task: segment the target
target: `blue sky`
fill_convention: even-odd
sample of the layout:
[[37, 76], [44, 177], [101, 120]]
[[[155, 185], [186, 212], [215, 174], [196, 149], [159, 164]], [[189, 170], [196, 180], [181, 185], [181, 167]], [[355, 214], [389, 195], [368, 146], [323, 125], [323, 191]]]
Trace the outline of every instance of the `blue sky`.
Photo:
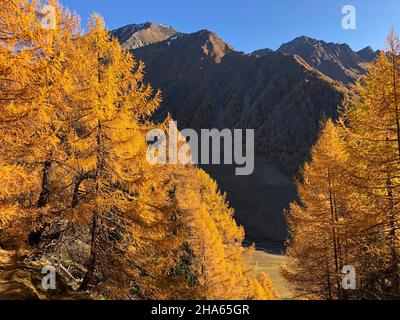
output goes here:
[[[86, 22], [91, 12], [98, 12], [105, 18], [107, 26], [111, 29], [127, 24], [151, 21], [169, 25], [182, 32], [194, 32], [204, 28], [214, 31], [224, 40], [232, 45], [238, 50], [248, 52], [262, 48], [269, 48], [276, 49], [283, 43], [291, 40], [300, 35], [305, 35], [331, 42], [348, 43], [353, 49], [358, 50], [370, 45], [375, 49], [383, 49], [385, 45], [385, 37], [393, 26], [400, 33], [400, 0], [242, 0], [60, 0], [64, 5], [70, 9], [77, 12], [82, 18], [82, 22]], [[353, 5], [356, 9], [357, 26], [356, 30], [344, 30], [341, 25], [342, 15], [341, 10], [344, 5]]]

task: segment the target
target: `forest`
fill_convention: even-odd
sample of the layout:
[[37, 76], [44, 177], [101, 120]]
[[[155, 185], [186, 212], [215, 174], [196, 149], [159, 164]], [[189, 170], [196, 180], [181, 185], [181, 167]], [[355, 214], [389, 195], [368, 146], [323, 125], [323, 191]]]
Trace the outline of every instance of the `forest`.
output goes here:
[[54, 0], [48, 2], [55, 10], [55, 28], [45, 28], [38, 10], [40, 1], [0, 0], [0, 149], [0, 244], [3, 249], [14, 250], [16, 255], [33, 250], [36, 259], [45, 258], [69, 273], [74, 279], [75, 290], [89, 292], [92, 297], [115, 299], [271, 299], [278, 298], [267, 274], [257, 274], [244, 262], [243, 253], [253, 248], [243, 248], [244, 230], [236, 224], [231, 208], [213, 180], [204, 172], [192, 165], [150, 165], [146, 159], [147, 143], [145, 138], [148, 131], [157, 128], [168, 129], [165, 123], [154, 124], [150, 117], [160, 104], [162, 94], [143, 82], [144, 64], [137, 61], [112, 38], [100, 16], [93, 15], [84, 33], [77, 16], [64, 9]]
[[[163, 102], [163, 94], [144, 81], [146, 67], [112, 36], [100, 14], [93, 14], [87, 26], [82, 26], [78, 15], [69, 11], [55, 0], [47, 1], [54, 10], [55, 18], [53, 27], [43, 23], [42, 3], [38, 0], [0, 0], [0, 252], [9, 252], [15, 260], [45, 261], [56, 267], [72, 291], [84, 294], [87, 299], [126, 300], [279, 300], [279, 295], [269, 274], [257, 271], [247, 260], [255, 251], [254, 245], [245, 245], [245, 230], [235, 222], [235, 213], [215, 180], [196, 165], [165, 162], [150, 163], [146, 157], [149, 145], [145, 136], [154, 129], [169, 133], [172, 116], [156, 122], [151, 118]], [[399, 236], [400, 212], [400, 39], [393, 30], [387, 38], [388, 49], [380, 52], [378, 58], [352, 88], [352, 98], [348, 104], [339, 107], [339, 117], [322, 121], [318, 140], [311, 150], [311, 160], [303, 165], [297, 181], [299, 199], [284, 213], [289, 225], [290, 236], [286, 244], [286, 262], [282, 268], [282, 274], [298, 299], [323, 300], [400, 300], [400, 257]], [[343, 269], [355, 271], [355, 287], [350, 289], [343, 285]]]
[[[354, 89], [358, 97], [356, 102], [342, 109], [340, 118], [336, 123], [328, 118], [322, 125], [322, 131], [318, 141], [312, 151], [312, 160], [304, 166], [298, 185], [300, 201], [291, 205], [287, 215], [290, 224], [291, 238], [288, 249], [289, 261], [284, 269], [285, 276], [301, 294], [309, 298], [316, 299], [363, 300], [367, 299], [376, 300], [399, 299], [400, 281], [399, 265], [400, 153], [400, 59], [400, 40], [394, 31], [388, 37], [388, 50], [381, 52], [376, 62], [371, 65], [366, 76], [360, 79]], [[344, 290], [342, 280], [343, 275], [341, 271], [346, 265], [354, 268], [356, 275], [356, 286], [351, 290]]]

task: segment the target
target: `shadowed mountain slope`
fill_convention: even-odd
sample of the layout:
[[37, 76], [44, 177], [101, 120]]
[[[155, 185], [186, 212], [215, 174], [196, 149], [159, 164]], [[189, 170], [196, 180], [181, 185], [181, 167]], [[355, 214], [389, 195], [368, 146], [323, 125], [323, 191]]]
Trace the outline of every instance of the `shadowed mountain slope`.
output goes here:
[[292, 41], [282, 45], [277, 51], [283, 53], [293, 55], [295, 54], [301, 56], [309, 65], [323, 73], [334, 80], [340, 81], [346, 84], [353, 84], [357, 78], [365, 74], [367, 70], [367, 65], [377, 58], [378, 52], [375, 52], [370, 46], [358, 52], [353, 51], [347, 44], [343, 44], [329, 43], [303, 36], [295, 39]]
[[163, 91], [163, 104], [156, 117], [162, 120], [169, 111], [177, 121], [180, 129], [188, 127], [196, 129], [207, 128], [221, 128], [255, 129], [257, 153], [264, 154], [269, 160], [276, 161], [285, 172], [294, 174], [307, 157], [309, 150], [317, 136], [321, 119], [325, 117], [336, 117], [338, 108], [346, 102], [346, 88], [312, 68], [299, 56], [283, 54], [279, 52], [270, 52], [261, 56], [249, 55], [235, 51], [215, 34], [203, 29], [197, 33], [177, 36], [166, 40], [133, 50], [136, 59], [143, 60], [147, 66], [145, 80]]
[[[321, 121], [326, 117], [337, 118], [339, 108], [348, 102], [346, 86], [357, 73], [362, 74], [363, 70], [358, 64], [347, 63], [356, 71], [342, 83], [339, 78], [322, 73], [323, 68], [310, 65], [313, 61], [302, 58], [301, 51], [289, 55], [289, 45], [275, 52], [271, 50], [261, 50], [248, 54], [236, 51], [214, 33], [207, 30], [203, 30], [191, 34], [178, 33], [166, 39], [135, 48], [132, 52], [136, 59], [143, 60], [146, 66], [145, 81], [162, 90], [163, 100], [161, 108], [156, 114], [155, 120], [163, 120], [169, 112], [177, 122], [179, 129], [190, 128], [197, 129], [208, 128], [255, 129], [256, 156], [254, 175], [246, 177], [234, 176], [234, 166], [203, 166], [218, 182], [222, 190], [227, 192], [230, 203], [236, 210], [236, 220], [245, 227], [248, 241], [253, 241], [262, 248], [276, 252], [282, 250], [287, 236], [287, 229], [283, 211], [296, 197], [296, 190], [291, 176], [296, 175], [300, 167], [309, 157], [309, 151], [317, 138]], [[364, 59], [369, 59], [372, 54], [368, 49], [357, 54]]]

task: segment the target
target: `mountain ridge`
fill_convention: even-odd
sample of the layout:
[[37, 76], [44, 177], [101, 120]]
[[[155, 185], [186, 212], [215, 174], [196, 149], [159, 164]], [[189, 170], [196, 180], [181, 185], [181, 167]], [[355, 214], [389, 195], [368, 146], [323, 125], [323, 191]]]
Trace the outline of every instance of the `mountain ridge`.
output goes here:
[[372, 47], [367, 47], [357, 52], [352, 50], [348, 44], [340, 43], [326, 42], [322, 40], [317, 40], [306, 36], [302, 36], [284, 44], [276, 51], [288, 54], [295, 54], [300, 56], [311, 66], [334, 80], [340, 81], [347, 85], [354, 83], [359, 77], [365, 75], [367, 69], [367, 65], [377, 58], [379, 51], [373, 51]]
[[153, 22], [144, 22], [146, 23], [134, 24], [129, 24], [121, 27], [117, 29], [110, 31], [112, 35], [117, 38], [123, 47], [124, 48], [129, 50], [134, 49], [154, 43], [167, 39], [180, 33], [171, 27]]
[[[276, 50], [265, 48], [256, 50], [248, 54], [260, 57], [271, 52], [279, 52], [292, 55], [298, 55], [313, 68], [319, 71], [334, 80], [342, 82], [347, 85], [354, 83], [356, 79], [365, 74], [368, 64], [377, 58], [379, 51], [374, 51], [369, 45], [358, 51], [354, 51], [347, 43], [341, 43], [327, 42], [323, 40], [318, 40], [308, 36], [299, 36], [291, 41], [284, 43]], [[134, 50], [149, 45], [167, 40], [170, 38], [206, 33], [216, 39], [219, 44], [224, 43], [227, 48], [234, 50], [232, 46], [224, 41], [214, 32], [205, 29], [191, 33], [186, 33], [180, 32], [171, 27], [153, 22], [146, 22], [138, 24], [129, 24], [111, 31], [112, 35], [116, 37], [125, 49]], [[218, 62], [224, 54], [225, 49], [220, 46], [216, 46], [222, 49], [222, 55], [217, 52], [216, 59]]]
[[214, 32], [205, 29], [192, 33], [176, 33], [170, 37], [163, 33], [153, 39], [159, 39], [147, 44], [134, 31], [127, 39], [134, 38], [138, 46], [130, 49], [135, 59], [144, 61], [146, 68], [144, 80], [157, 89], [161, 89], [163, 96], [161, 107], [155, 114], [154, 120], [163, 121], [169, 112], [178, 123], [178, 129], [191, 128], [198, 130], [205, 128], [229, 128], [242, 129], [253, 128], [255, 132], [256, 161], [254, 174], [250, 177], [236, 177], [232, 166], [200, 166], [219, 182], [220, 189], [227, 192], [229, 201], [236, 212], [236, 220], [246, 228], [246, 240], [274, 252], [282, 251], [288, 235], [286, 221], [282, 213], [296, 197], [296, 190], [293, 179], [305, 161], [310, 159], [310, 150], [318, 136], [321, 122], [327, 117], [334, 119], [338, 117], [340, 107], [349, 103], [349, 86], [367, 71], [368, 62], [378, 54], [371, 47], [355, 52], [347, 44], [333, 44], [303, 36], [281, 46], [278, 50], [262, 49], [249, 54], [237, 51]]
[[236, 210], [236, 219], [238, 223], [245, 226], [248, 242], [254, 242], [262, 248], [269, 248], [275, 252], [282, 250], [288, 235], [286, 223], [282, 213], [296, 197], [295, 185], [285, 173], [294, 174], [309, 156], [309, 150], [317, 138], [321, 120], [326, 116], [336, 118], [338, 106], [345, 104], [347, 99], [346, 88], [312, 67], [300, 56], [271, 51], [258, 55], [251, 55], [236, 51], [215, 33], [205, 29], [189, 34], [179, 34], [160, 41], [131, 50], [135, 58], [144, 62], [146, 66], [144, 81], [151, 83], [154, 88], [161, 89], [163, 97], [161, 107], [156, 113], [154, 120], [163, 121], [169, 112], [177, 122], [179, 129], [190, 128], [197, 130], [204, 128], [217, 128], [254, 129], [257, 158], [254, 174], [250, 177], [236, 177], [232, 166], [202, 166], [218, 183], [221, 189], [227, 192], [229, 201]]

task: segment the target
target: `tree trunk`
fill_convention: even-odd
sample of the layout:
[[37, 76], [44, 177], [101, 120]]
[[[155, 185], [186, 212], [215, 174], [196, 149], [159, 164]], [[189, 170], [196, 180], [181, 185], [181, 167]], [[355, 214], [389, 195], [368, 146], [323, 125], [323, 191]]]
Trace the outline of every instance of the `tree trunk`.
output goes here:
[[[37, 205], [38, 209], [46, 207], [50, 194], [49, 178], [50, 174], [51, 166], [52, 165], [51, 161], [46, 161], [44, 164], [42, 174], [42, 180], [41, 191]], [[44, 231], [48, 224], [49, 223], [45, 223], [37, 230], [31, 232], [28, 236], [28, 241], [31, 246], [37, 246], [41, 239]], [[42, 219], [42, 215], [39, 215], [39, 219]]]
[[331, 178], [329, 170], [328, 171], [328, 177], [329, 191], [330, 209], [331, 217], [332, 231], [333, 251], [334, 255], [335, 273], [337, 292], [338, 299], [341, 299], [341, 282], [339, 278], [339, 271], [338, 250], [336, 224], [337, 224], [336, 215], [336, 209], [334, 205], [333, 193], [332, 188]]
[[[88, 290], [88, 285], [92, 283], [94, 279], [94, 274], [96, 266], [97, 258], [97, 242], [98, 224], [98, 220], [100, 209], [98, 203], [96, 206], [95, 212], [93, 213], [91, 231], [91, 245], [89, 262], [87, 271], [84, 277], [80, 286], [79, 290]], [[96, 185], [95, 192], [98, 193], [100, 189], [99, 178], [103, 169], [104, 165], [101, 146], [102, 146], [101, 135], [101, 123], [99, 119], [98, 123], [97, 134], [97, 167], [95, 175]]]
[[79, 288], [79, 290], [87, 290], [89, 285], [93, 282], [95, 269], [96, 265], [96, 260], [97, 256], [96, 251], [97, 229], [98, 225], [98, 216], [97, 212], [95, 213], [94, 213], [92, 218], [91, 235], [91, 248], [89, 262], [87, 271], [85, 275]]
[[[396, 230], [397, 228], [397, 215], [394, 208], [393, 203], [393, 192], [390, 188], [391, 196], [391, 210], [390, 225], [391, 250], [394, 266], [394, 282], [396, 298], [400, 300], [400, 283], [399, 274], [398, 255], [396, 246], [397, 238]], [[392, 55], [393, 71], [393, 89], [395, 109], [396, 123], [397, 135], [398, 157], [400, 163], [400, 126], [399, 111], [397, 89], [397, 76], [398, 72], [397, 63], [397, 55], [394, 51]]]
[[76, 177], [75, 180], [73, 187], [72, 194], [71, 206], [72, 208], [76, 208], [79, 203], [79, 190], [81, 185], [85, 180], [94, 179], [96, 178], [96, 173], [94, 172], [86, 172], [88, 173], [83, 173]]
[[327, 294], [327, 300], [333, 300], [332, 297], [332, 288], [330, 276], [330, 270], [329, 265], [328, 254], [326, 254], [325, 259], [326, 276]]
[[44, 164], [42, 176], [42, 184], [41, 191], [38, 202], [37, 207], [39, 208], [43, 208], [47, 205], [50, 194], [49, 178], [51, 166], [51, 162], [47, 160]]

